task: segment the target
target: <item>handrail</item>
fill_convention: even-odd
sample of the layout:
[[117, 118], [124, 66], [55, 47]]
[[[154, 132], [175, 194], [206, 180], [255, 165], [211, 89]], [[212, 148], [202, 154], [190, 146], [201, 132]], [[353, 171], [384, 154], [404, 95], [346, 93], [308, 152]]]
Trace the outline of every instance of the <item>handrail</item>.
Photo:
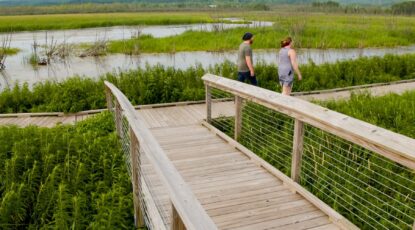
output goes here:
[[399, 134], [390, 131], [325, 108], [297, 98], [282, 95], [272, 91], [210, 74], [207, 74], [202, 77], [207, 87], [214, 87], [245, 99], [259, 104], [287, 115], [308, 124], [347, 140], [379, 154], [393, 161], [403, 165], [415, 171], [415, 140], [406, 136]]
[[163, 150], [143, 121], [141, 117], [136, 113], [133, 106], [122, 92], [112, 84], [106, 81], [105, 82], [105, 86], [114, 95], [123, 111], [125, 116], [129, 123], [132, 131], [133, 131], [140, 143], [140, 147], [146, 152], [151, 153], [146, 155], [163, 183], [167, 189], [170, 198], [175, 210], [186, 228], [187, 229], [218, 229], [214, 223], [190, 189]]

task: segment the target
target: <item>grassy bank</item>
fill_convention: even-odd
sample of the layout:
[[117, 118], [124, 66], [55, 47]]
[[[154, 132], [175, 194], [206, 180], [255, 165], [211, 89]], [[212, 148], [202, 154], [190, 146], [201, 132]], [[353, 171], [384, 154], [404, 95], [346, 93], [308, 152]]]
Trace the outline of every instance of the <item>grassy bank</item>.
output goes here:
[[351, 48], [405, 46], [415, 43], [415, 18], [411, 17], [381, 16], [347, 15], [337, 14], [296, 13], [260, 12], [250, 12], [245, 14], [233, 13], [221, 14], [225, 17], [241, 17], [248, 20], [257, 20], [274, 22], [274, 26], [266, 28], [241, 28], [211, 32], [190, 31], [180, 35], [164, 38], [155, 38], [148, 36], [144, 36], [140, 38], [123, 41], [115, 41], [110, 43], [109, 51], [115, 53], [127, 53], [170, 52], [204, 50], [213, 51], [236, 50], [241, 41], [241, 37], [245, 31], [252, 31], [257, 36], [253, 48], [279, 48], [279, 41], [286, 36], [290, 35], [294, 38], [296, 47], [305, 48]]
[[[303, 149], [300, 183], [316, 196], [329, 205], [361, 229], [412, 229], [413, 219], [415, 212], [415, 172], [379, 155], [338, 137], [306, 124], [304, 134], [304, 151]], [[294, 119], [254, 103], [247, 103], [242, 114], [242, 130], [239, 142], [289, 176], [291, 171], [291, 161]], [[391, 94], [380, 97], [373, 97], [369, 95], [353, 95], [350, 100], [343, 101], [321, 102], [321, 104], [331, 109], [411, 137], [415, 139], [415, 90], [399, 95]], [[213, 120], [213, 124], [233, 138], [234, 122], [234, 117], [224, 117]]]
[[[27, 112], [49, 112], [53, 111], [72, 112], [106, 107], [102, 81], [108, 80], [120, 88], [134, 105], [195, 100], [204, 99], [204, 88], [201, 77], [207, 72], [230, 78], [236, 79], [236, 66], [232, 63], [227, 62], [205, 69], [197, 66], [184, 70], [180, 70], [159, 66], [149, 67], [116, 74], [108, 74], [98, 79], [93, 79], [76, 77], [60, 82], [49, 81], [37, 84], [30, 90], [27, 85], [15, 87], [0, 93], [0, 113]], [[301, 66], [304, 78], [301, 82], [295, 81], [293, 91], [305, 91], [335, 88], [415, 78], [415, 55], [394, 56], [389, 55], [382, 58], [378, 57], [372, 58], [362, 58], [355, 60], [339, 62], [332, 64], [316, 65], [312, 64]], [[277, 67], [273, 65], [259, 64], [255, 68], [260, 87], [276, 91], [280, 91], [277, 74]]]
[[8, 48], [6, 49], [0, 48], [0, 54], [13, 55], [17, 54], [20, 50], [16, 48]]
[[122, 229], [134, 229], [133, 198], [131, 186], [123, 155], [114, 130], [111, 114], [105, 113], [81, 122], [74, 126], [58, 126], [52, 129], [33, 127], [23, 128], [13, 127], [0, 127], [0, 220], [2, 229], [105, 229], [111, 228]]
[[213, 20], [208, 13], [191, 12], [187, 13], [179, 12], [150, 12], [146, 13], [113, 13], [91, 14], [80, 14], [34, 15], [12, 16], [0, 16], [0, 32], [21, 31], [48, 30], [73, 29], [96, 27], [102, 27], [122, 25], [160, 25], [183, 24], [187, 24], [207, 22], [212, 22]]

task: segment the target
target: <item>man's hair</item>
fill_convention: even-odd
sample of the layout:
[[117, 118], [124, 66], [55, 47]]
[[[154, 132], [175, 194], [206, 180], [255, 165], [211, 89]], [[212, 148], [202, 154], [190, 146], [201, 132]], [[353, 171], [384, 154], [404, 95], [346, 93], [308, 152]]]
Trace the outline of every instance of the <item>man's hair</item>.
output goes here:
[[244, 34], [242, 38], [243, 41], [247, 41], [251, 39], [252, 39], [253, 35], [252, 33], [248, 32]]

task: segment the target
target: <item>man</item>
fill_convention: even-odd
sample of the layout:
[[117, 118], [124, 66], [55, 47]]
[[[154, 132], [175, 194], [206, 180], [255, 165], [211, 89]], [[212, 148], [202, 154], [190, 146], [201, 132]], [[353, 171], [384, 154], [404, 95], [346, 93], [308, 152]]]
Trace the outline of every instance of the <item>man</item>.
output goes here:
[[243, 43], [239, 46], [238, 59], [238, 81], [245, 82], [247, 78], [253, 86], [254, 85], [257, 86], [257, 78], [256, 80], [253, 64], [253, 58], [251, 45], [252, 45], [254, 38], [253, 34], [248, 32], [243, 35]]

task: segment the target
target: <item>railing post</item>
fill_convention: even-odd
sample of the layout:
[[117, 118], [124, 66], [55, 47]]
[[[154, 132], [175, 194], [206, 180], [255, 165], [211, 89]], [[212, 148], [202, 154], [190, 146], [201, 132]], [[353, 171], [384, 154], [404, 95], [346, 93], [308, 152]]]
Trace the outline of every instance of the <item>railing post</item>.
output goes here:
[[186, 230], [186, 228], [184, 224], [176, 210], [173, 204], [172, 206], [172, 224], [171, 229], [174, 230]]
[[235, 120], [234, 135], [234, 139], [237, 141], [240, 135], [242, 127], [242, 106], [243, 100], [241, 97], [237, 96], [235, 96]]
[[121, 136], [122, 134], [122, 113], [121, 108], [118, 102], [116, 100], [115, 103], [115, 118], [116, 130], [119, 137], [123, 137]]
[[294, 133], [293, 147], [292, 160], [291, 177], [295, 182], [299, 182], [300, 178], [301, 169], [301, 165], [303, 149], [304, 128], [304, 123], [301, 121], [295, 118]]
[[208, 85], [205, 86], [206, 98], [206, 102], [207, 114], [206, 121], [210, 124], [211, 124], [212, 116], [212, 102], [211, 87]]
[[132, 176], [133, 191], [134, 197], [133, 195], [134, 208], [135, 226], [138, 227], [143, 227], [144, 225], [144, 219], [143, 214], [141, 208], [141, 197], [140, 199], [141, 191], [140, 193], [141, 185], [141, 165], [139, 159], [139, 143], [137, 138], [134, 132], [130, 126], [129, 130], [130, 140], [130, 153]]
[[114, 107], [113, 104], [111, 91], [106, 87], [105, 90], [106, 95], [107, 107], [109, 111], [110, 113], [113, 108]]

